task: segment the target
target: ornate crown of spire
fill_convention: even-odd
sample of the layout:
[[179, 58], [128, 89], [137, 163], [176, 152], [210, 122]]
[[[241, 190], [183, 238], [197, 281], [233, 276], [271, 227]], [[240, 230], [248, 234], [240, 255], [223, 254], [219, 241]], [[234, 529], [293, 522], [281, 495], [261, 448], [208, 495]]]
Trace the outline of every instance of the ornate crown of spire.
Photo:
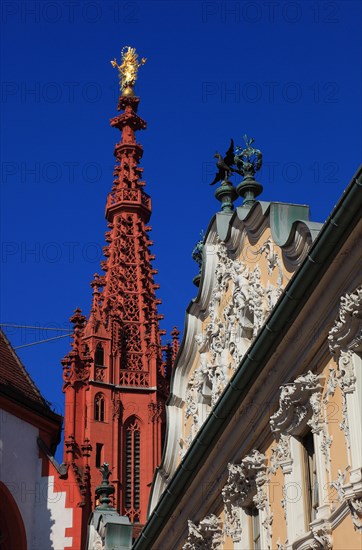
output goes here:
[[142, 58], [140, 63], [138, 60], [138, 55], [135, 48], [128, 46], [124, 46], [121, 51], [121, 55], [122, 61], [119, 66], [117, 62], [115, 57], [111, 62], [112, 66], [118, 69], [119, 73], [120, 85], [120, 89], [123, 96], [134, 96], [134, 88], [137, 77], [138, 69], [146, 63], [146, 58]]

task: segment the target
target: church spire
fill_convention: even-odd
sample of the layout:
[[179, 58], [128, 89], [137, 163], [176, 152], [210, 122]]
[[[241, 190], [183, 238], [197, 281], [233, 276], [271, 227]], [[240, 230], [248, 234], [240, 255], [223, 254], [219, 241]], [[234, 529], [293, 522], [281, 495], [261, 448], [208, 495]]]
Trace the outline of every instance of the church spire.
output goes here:
[[[157, 313], [157, 302], [155, 292], [157, 286], [154, 282], [151, 262], [154, 258], [149, 249], [152, 243], [148, 236], [150, 228], [147, 224], [151, 215], [151, 199], [144, 189], [145, 183], [142, 179], [143, 170], [139, 165], [144, 150], [136, 140], [136, 132], [146, 128], [146, 122], [136, 114], [140, 99], [131, 95], [119, 97], [118, 109], [124, 112], [110, 120], [111, 126], [120, 130], [122, 134], [120, 142], [116, 144], [114, 152], [116, 161], [113, 186], [106, 203], [106, 217], [109, 223], [109, 230], [106, 234], [108, 245], [105, 249], [106, 261], [102, 264], [105, 272], [102, 305], [104, 322], [108, 326], [115, 322], [120, 328], [120, 341], [113, 343], [120, 346], [120, 362], [121, 376], [120, 383], [130, 384], [135, 371], [141, 371], [153, 376], [149, 369], [149, 364], [152, 358], [157, 363], [156, 371], [160, 372], [161, 354], [160, 331], [158, 325], [160, 317]], [[152, 384], [156, 384], [156, 379], [152, 379]]]
[[[141, 526], [146, 519], [148, 497], [154, 471], [160, 461], [165, 420], [165, 402], [169, 389], [169, 377], [163, 360], [159, 322], [162, 317], [156, 309], [161, 300], [156, 298], [155, 270], [150, 263], [155, 259], [150, 250], [152, 242], [147, 235], [151, 228], [148, 224], [151, 214], [151, 199], [144, 189], [145, 183], [142, 178], [143, 169], [139, 165], [144, 151], [136, 138], [136, 132], [146, 129], [146, 123], [137, 113], [140, 99], [133, 94], [138, 69], [146, 60], [139, 62], [135, 49], [129, 47], [122, 49], [122, 63], [111, 62], [119, 70], [121, 79], [121, 93], [118, 104], [119, 114], [110, 120], [110, 125], [121, 131], [121, 137], [114, 150], [116, 160], [113, 185], [107, 199], [105, 214], [109, 227], [105, 235], [104, 260], [100, 263], [105, 275], [95, 274], [92, 283], [93, 295], [89, 320], [76, 314], [75, 344], [77, 355], [76, 371], [88, 373], [80, 386], [69, 383], [73, 367], [71, 353], [64, 359], [65, 379], [66, 409], [71, 411], [65, 421], [65, 460], [78, 469], [80, 478], [84, 472], [89, 476], [94, 508], [97, 470], [103, 462], [109, 463], [115, 488], [114, 501], [116, 510]], [[86, 362], [86, 368], [82, 366], [83, 356]], [[86, 441], [87, 453], [82, 452]]]

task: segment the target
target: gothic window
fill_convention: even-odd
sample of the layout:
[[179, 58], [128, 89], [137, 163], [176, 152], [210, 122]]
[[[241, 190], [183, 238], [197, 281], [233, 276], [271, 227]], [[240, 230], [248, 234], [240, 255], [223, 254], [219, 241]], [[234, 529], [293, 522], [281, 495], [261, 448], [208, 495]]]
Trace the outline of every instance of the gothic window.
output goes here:
[[103, 394], [99, 393], [95, 395], [94, 404], [94, 419], [97, 421], [104, 422], [105, 420], [105, 399]]
[[124, 504], [126, 513], [132, 523], [139, 522], [140, 518], [140, 426], [138, 421], [136, 418], [132, 418], [126, 425], [125, 430], [125, 448], [126, 452], [125, 477], [126, 477], [125, 498]]
[[96, 348], [94, 360], [96, 366], [100, 367], [99, 366], [103, 367], [104, 365], [104, 351], [102, 346], [99, 342]]

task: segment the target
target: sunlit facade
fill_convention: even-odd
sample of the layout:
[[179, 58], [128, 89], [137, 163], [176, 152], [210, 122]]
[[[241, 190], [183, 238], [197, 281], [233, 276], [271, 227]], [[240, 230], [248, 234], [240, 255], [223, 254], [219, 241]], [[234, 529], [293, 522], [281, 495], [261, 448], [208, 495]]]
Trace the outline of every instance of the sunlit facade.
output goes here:
[[149, 519], [133, 549], [287, 550], [328, 549], [352, 550], [361, 548], [362, 482], [361, 478], [362, 294], [360, 261], [362, 172], [360, 168], [324, 225], [309, 222], [308, 207], [256, 201], [238, 207], [232, 212], [221, 212], [211, 220], [202, 248], [202, 268], [198, 294], [187, 309], [185, 331], [175, 366], [167, 409], [168, 422], [164, 454], [154, 479], [149, 508]]

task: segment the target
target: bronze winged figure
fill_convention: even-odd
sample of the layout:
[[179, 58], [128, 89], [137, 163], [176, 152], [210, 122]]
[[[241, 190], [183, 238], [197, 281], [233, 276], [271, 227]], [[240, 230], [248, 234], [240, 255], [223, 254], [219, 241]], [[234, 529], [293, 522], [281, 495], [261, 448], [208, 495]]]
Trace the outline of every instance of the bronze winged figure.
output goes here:
[[235, 140], [231, 139], [230, 146], [226, 153], [224, 159], [217, 151], [213, 157], [218, 159], [216, 165], [218, 170], [213, 181], [210, 185], [214, 185], [220, 181], [227, 181], [232, 172], [235, 171], [232, 167], [234, 163], [234, 141]]

